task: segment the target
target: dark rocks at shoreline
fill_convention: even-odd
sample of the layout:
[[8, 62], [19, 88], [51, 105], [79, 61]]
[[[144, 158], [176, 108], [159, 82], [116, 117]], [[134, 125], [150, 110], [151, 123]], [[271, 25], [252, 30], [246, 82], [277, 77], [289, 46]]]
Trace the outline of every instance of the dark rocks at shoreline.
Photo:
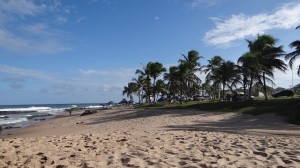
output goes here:
[[35, 115], [25, 117], [28, 119], [40, 118], [43, 117], [49, 117], [54, 115], [51, 114], [43, 114], [39, 115]]
[[6, 119], [10, 117], [7, 116], [0, 116], [1, 119]]
[[43, 121], [47, 119], [44, 118], [40, 118], [42, 119], [34, 119], [34, 121]]
[[39, 111], [0, 111], [0, 115], [13, 114], [19, 114], [32, 113], [36, 113]]
[[5, 125], [7, 126], [3, 125], [1, 126], [2, 128], [2, 130], [6, 129], [10, 129], [23, 128], [18, 126]]
[[95, 110], [87, 110], [80, 115], [81, 116], [89, 115], [94, 114], [98, 112]]

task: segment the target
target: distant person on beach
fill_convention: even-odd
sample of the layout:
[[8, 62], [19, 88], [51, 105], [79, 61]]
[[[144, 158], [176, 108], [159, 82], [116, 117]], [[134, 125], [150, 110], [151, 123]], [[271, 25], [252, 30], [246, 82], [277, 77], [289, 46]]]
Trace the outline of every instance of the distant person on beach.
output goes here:
[[72, 114], [72, 109], [66, 109], [67, 113], [68, 111], [71, 117]]

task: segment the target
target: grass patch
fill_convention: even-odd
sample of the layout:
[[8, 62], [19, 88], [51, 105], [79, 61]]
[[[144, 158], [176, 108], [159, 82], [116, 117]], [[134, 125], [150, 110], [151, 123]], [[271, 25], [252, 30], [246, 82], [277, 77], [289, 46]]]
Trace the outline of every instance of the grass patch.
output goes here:
[[138, 106], [138, 108], [151, 109], [194, 109], [204, 111], [217, 111], [232, 112], [248, 114], [257, 115], [269, 113], [274, 113], [286, 117], [289, 123], [300, 125], [300, 97], [294, 98], [272, 99], [267, 101], [263, 100], [257, 100], [237, 102], [225, 102], [213, 101], [193, 102], [189, 102], [181, 104], [155, 104]]

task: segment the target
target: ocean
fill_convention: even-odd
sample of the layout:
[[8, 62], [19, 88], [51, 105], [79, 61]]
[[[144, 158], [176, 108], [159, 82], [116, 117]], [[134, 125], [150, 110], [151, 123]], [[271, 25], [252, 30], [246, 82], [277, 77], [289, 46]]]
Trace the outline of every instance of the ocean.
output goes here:
[[66, 109], [77, 108], [100, 108], [104, 106], [104, 104], [95, 103], [92, 103], [88, 104], [50, 104], [28, 105], [0, 105], [0, 125], [2, 129], [6, 129], [21, 128], [41, 121], [55, 117], [55, 116], [64, 114]]

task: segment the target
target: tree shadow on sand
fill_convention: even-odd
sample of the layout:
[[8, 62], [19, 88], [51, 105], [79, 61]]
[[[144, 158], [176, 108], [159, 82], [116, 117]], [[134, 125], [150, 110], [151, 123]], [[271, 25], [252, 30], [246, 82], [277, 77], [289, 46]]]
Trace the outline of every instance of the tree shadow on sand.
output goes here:
[[186, 131], [202, 131], [217, 132], [240, 133], [252, 133], [257, 134], [264, 133], [262, 134], [295, 135], [300, 136], [300, 126], [296, 125], [288, 124], [285, 118], [274, 114], [265, 114], [257, 116], [241, 114], [242, 115], [235, 115], [229, 118], [216, 121], [195, 121], [192, 124], [174, 125], [165, 126], [166, 130], [175, 131], [181, 130]]
[[151, 118], [149, 117], [163, 116], [165, 115], [171, 117], [178, 117], [187, 116], [200, 115], [200, 114], [204, 116], [207, 115], [215, 114], [219, 114], [221, 112], [205, 112], [197, 110], [152, 110], [144, 109], [146, 110], [140, 109], [137, 110], [133, 109], [120, 109], [114, 112], [110, 112], [100, 116], [96, 116], [92, 119], [93, 121], [86, 124], [98, 124], [110, 122], [136, 119]]
[[[180, 125], [173, 123], [170, 125], [162, 126], [165, 130], [174, 131], [178, 130], [193, 131], [206, 131], [229, 132], [243, 132], [251, 130], [266, 130], [273, 131], [276, 135], [276, 131], [279, 133], [286, 130], [290, 130], [291, 132], [286, 134], [294, 134], [293, 132], [300, 134], [300, 126], [292, 125], [287, 123], [285, 118], [274, 114], [269, 114], [257, 115], [257, 116], [241, 114], [236, 114], [231, 117], [223, 119], [217, 121], [203, 120], [196, 120], [191, 123]], [[135, 110], [121, 109], [114, 112], [108, 113], [104, 115], [99, 116], [95, 116], [91, 121], [84, 124], [89, 125], [129, 120], [138, 119], [144, 119], [158, 116], [177, 117], [192, 116], [199, 115], [204, 118], [209, 116], [218, 115], [226, 113], [227, 112], [207, 112], [196, 110], [182, 110], [140, 110], [142, 109]]]

